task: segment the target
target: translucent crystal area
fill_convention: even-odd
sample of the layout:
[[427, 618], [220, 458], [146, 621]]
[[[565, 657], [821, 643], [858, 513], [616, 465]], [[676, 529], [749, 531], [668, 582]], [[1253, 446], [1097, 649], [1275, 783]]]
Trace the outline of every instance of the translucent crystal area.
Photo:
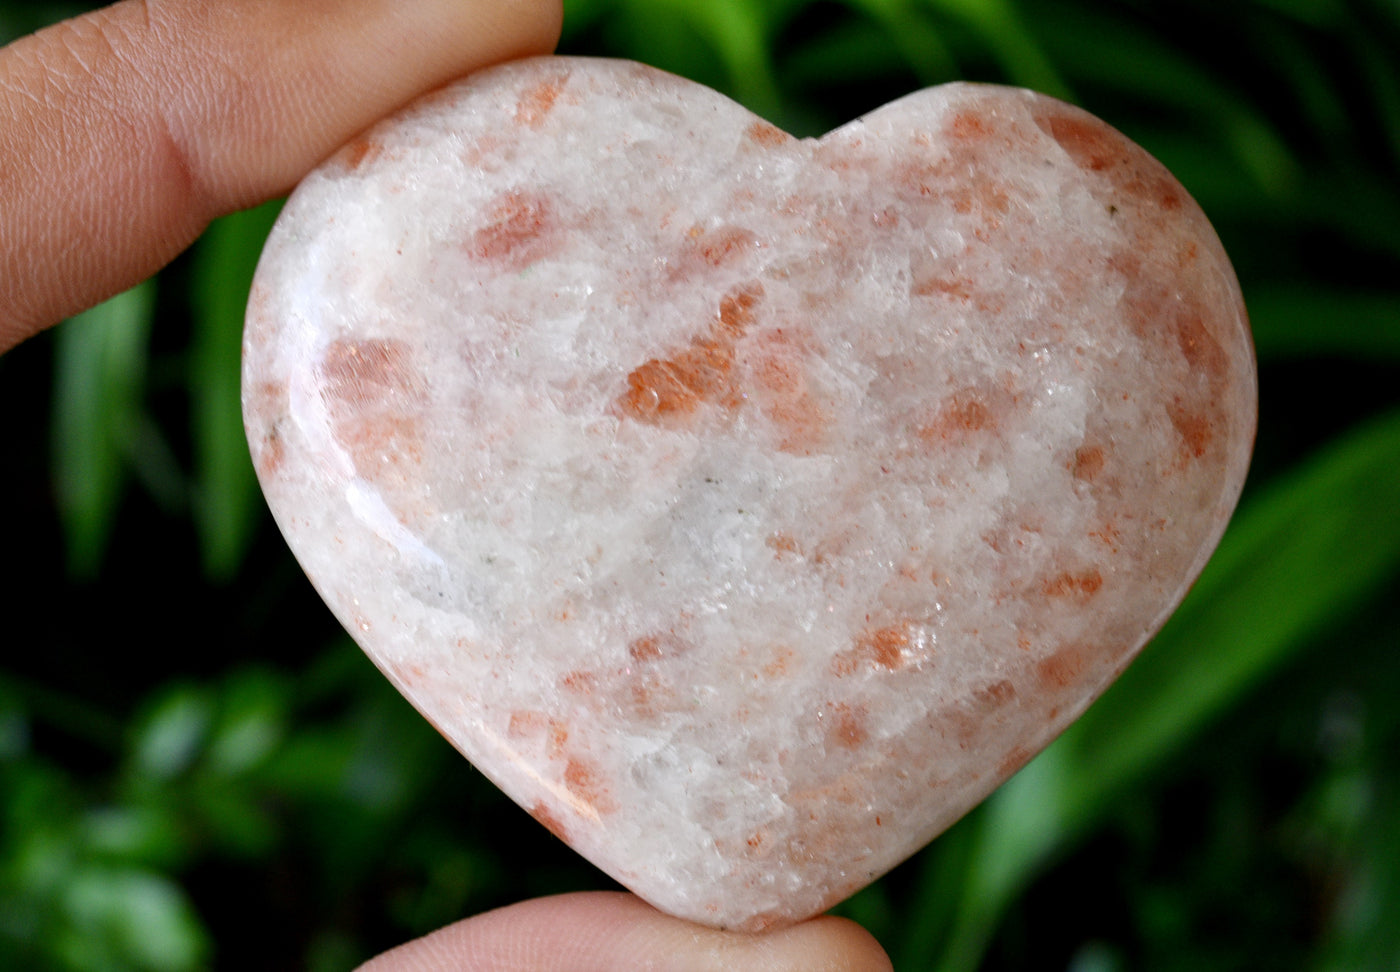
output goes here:
[[327, 603], [383, 671], [463, 753], [553, 832], [659, 908], [711, 925], [756, 930], [819, 913], [909, 856], [1030, 759], [1105, 689], [1176, 605], [1218, 541], [1244, 478], [1255, 425], [1255, 372], [1246, 316], [1232, 269], [1203, 213], [1162, 166], [1099, 119], [1027, 90], [957, 84], [917, 92], [817, 140], [796, 140], [707, 88], [632, 63], [548, 57], [490, 69], [430, 97], [351, 143], [299, 187], [269, 241], [252, 294], [245, 342], [244, 407], [255, 466], [283, 533]]

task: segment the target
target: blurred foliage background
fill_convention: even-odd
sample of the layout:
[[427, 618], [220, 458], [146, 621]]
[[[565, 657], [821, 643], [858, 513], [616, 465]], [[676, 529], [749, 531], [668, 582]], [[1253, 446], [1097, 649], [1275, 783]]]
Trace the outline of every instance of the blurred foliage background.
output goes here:
[[[1391, 0], [707, 0], [569, 0], [564, 51], [636, 58], [713, 85], [798, 134], [817, 134], [914, 88], [960, 78], [1025, 85], [1078, 102], [1122, 129], [1168, 164], [1209, 213], [1237, 265], [1255, 326], [1263, 392], [1256, 464], [1236, 521], [1186, 604], [1116, 687], [1058, 742], [932, 846], [839, 909], [872, 929], [903, 972], [914, 970], [1400, 969], [1400, 326], [1400, 5]], [[158, 278], [0, 357], [0, 413], [8, 416], [0, 496], [9, 513], [0, 682], [0, 968], [34, 970], [345, 969], [373, 953], [462, 916], [534, 895], [608, 883], [485, 782], [390, 689], [324, 610], [286, 551], [257, 493], [240, 429], [237, 380], [242, 309], [252, 269], [276, 205], [225, 218]], [[0, 42], [81, 10], [84, 4], [0, 0]]]

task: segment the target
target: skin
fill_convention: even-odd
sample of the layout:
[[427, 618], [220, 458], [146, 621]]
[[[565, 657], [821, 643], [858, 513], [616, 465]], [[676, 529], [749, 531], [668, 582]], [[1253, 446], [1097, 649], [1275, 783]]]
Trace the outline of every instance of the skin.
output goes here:
[[[311, 168], [369, 124], [422, 93], [487, 64], [553, 50], [562, 15], [555, 0], [129, 0], [39, 32], [0, 50], [0, 351], [147, 278], [184, 250], [215, 217], [285, 194]], [[760, 936], [718, 932], [663, 915], [629, 894], [588, 893], [533, 900], [470, 918], [380, 956], [363, 967], [370, 972], [598, 972], [720, 970], [865, 972], [892, 968], [873, 937], [852, 922], [826, 917]]]

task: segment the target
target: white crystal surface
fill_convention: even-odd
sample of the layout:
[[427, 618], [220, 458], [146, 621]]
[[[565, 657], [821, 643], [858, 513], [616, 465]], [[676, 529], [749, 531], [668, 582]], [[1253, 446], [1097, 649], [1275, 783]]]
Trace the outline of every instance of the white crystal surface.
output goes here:
[[1166, 618], [1214, 548], [1243, 482], [1256, 418], [1250, 333], [1232, 269], [1203, 214], [1162, 167], [1104, 123], [1029, 91], [955, 84], [916, 93], [818, 140], [795, 140], [706, 88], [625, 62], [545, 58], [490, 69], [429, 98], [349, 145], [298, 188], [269, 241], [252, 294], [245, 344], [245, 411], [256, 468], [284, 535], [328, 604], [395, 684], [464, 754], [559, 836], [660, 908], [712, 925], [760, 929], [825, 910], [917, 850], [1030, 758], [1091, 702]]

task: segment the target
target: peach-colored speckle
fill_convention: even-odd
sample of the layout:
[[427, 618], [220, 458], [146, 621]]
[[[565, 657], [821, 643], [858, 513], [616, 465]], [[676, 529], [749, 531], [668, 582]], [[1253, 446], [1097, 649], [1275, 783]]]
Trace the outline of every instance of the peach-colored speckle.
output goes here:
[[1200, 311], [1193, 308], [1186, 308], [1175, 316], [1173, 322], [1175, 328], [1178, 345], [1190, 368], [1203, 374], [1212, 381], [1219, 381], [1228, 376], [1230, 361], [1228, 354], [1206, 324]]
[[832, 672], [838, 676], [849, 675], [864, 667], [880, 670], [895, 671], [904, 665], [903, 649], [910, 643], [906, 624], [883, 627], [865, 632], [860, 635], [852, 648], [839, 654], [833, 659]]
[[1088, 650], [1084, 645], [1072, 644], [1056, 651], [1039, 662], [1036, 666], [1037, 675], [1045, 688], [1064, 688], [1073, 684], [1083, 670], [1088, 658]]
[[587, 807], [598, 813], [609, 813], [617, 809], [605, 775], [595, 764], [580, 758], [570, 758], [563, 772], [563, 782], [570, 792]]
[[771, 534], [764, 542], [779, 555], [786, 554], [799, 554], [800, 550], [797, 540], [791, 535], [782, 531]]
[[686, 651], [689, 647], [683, 639], [672, 632], [668, 631], [643, 636], [632, 640], [628, 646], [629, 657], [635, 662], [653, 662], [675, 657]]
[[763, 674], [770, 679], [782, 677], [789, 674], [796, 654], [794, 650], [785, 646], [781, 646], [774, 650], [772, 658], [762, 669]]
[[971, 280], [966, 278], [958, 279], [947, 279], [935, 277], [926, 277], [915, 281], [912, 287], [912, 293], [917, 296], [929, 297], [934, 296], [942, 296], [956, 299], [964, 302], [971, 301], [973, 293], [973, 284]]
[[1183, 456], [1193, 459], [1199, 459], [1206, 455], [1214, 436], [1214, 430], [1210, 418], [1180, 406], [1171, 406], [1168, 411], [1173, 426], [1180, 435]]
[[1002, 778], [1006, 778], [1021, 769], [1032, 758], [1033, 754], [1030, 750], [1020, 747], [1016, 747], [1009, 751], [1003, 758], [996, 768], [997, 775]]
[[366, 400], [381, 400], [388, 395], [409, 390], [416, 384], [415, 376], [409, 364], [410, 351], [406, 342], [390, 339], [368, 339], [364, 340], [338, 340], [331, 343], [323, 358], [322, 370], [328, 393], [339, 399], [355, 402]]
[[380, 147], [370, 136], [362, 135], [352, 142], [344, 149], [341, 157], [346, 168], [352, 171], [359, 169], [363, 164], [374, 159], [380, 153]]
[[866, 727], [867, 713], [864, 707], [841, 703], [833, 703], [826, 709], [826, 743], [829, 748], [855, 750], [865, 744], [869, 735]]
[[421, 459], [423, 428], [415, 403], [420, 402], [427, 383], [411, 362], [411, 352], [403, 341], [375, 338], [356, 340], [336, 340], [329, 345], [321, 359], [319, 371], [324, 398], [329, 404], [337, 441], [347, 448], [358, 470], [366, 474], [390, 478], [395, 482], [404, 483]]
[[1104, 449], [1100, 446], [1094, 445], [1081, 446], [1076, 450], [1071, 465], [1071, 470], [1075, 479], [1086, 481], [1093, 481], [1103, 470], [1106, 462]]
[[734, 407], [741, 401], [730, 393], [735, 359], [735, 344], [754, 320], [754, 309], [762, 292], [761, 286], [747, 285], [727, 294], [720, 301], [717, 317], [705, 331], [669, 358], [652, 358], [630, 372], [627, 377], [627, 390], [617, 402], [622, 414], [634, 420], [650, 423], [691, 415], [703, 404], [720, 402]]
[[561, 720], [543, 712], [531, 710], [522, 710], [511, 713], [507, 730], [509, 738], [516, 740], [543, 743], [546, 755], [551, 759], [557, 759], [562, 756], [569, 736], [567, 724]]
[[1048, 598], [1072, 598], [1078, 600], [1086, 600], [1096, 595], [1103, 584], [1102, 574], [1095, 568], [1089, 568], [1079, 571], [1063, 571], [1045, 580], [1042, 586], [1042, 591]]
[[757, 244], [758, 238], [752, 231], [739, 227], [727, 226], [711, 231], [703, 231], [698, 228], [688, 236], [690, 243], [688, 254], [697, 263], [713, 268], [734, 264], [741, 259], [745, 253]]
[[1015, 685], [1008, 679], [1001, 679], [976, 690], [975, 695], [978, 699], [994, 706], [1006, 705], [1016, 698]]
[[773, 148], [784, 144], [792, 140], [792, 136], [772, 124], [762, 121], [756, 121], [745, 130], [748, 138], [766, 148]]
[[987, 137], [992, 133], [993, 129], [989, 121], [977, 112], [968, 111], [954, 113], [946, 129], [949, 135], [954, 139], [973, 140], [979, 140]]
[[561, 840], [568, 842], [569, 838], [568, 832], [561, 820], [551, 809], [548, 804], [541, 801], [531, 806], [528, 812], [537, 821], [545, 827], [548, 831]]
[[567, 76], [557, 76], [543, 79], [526, 90], [517, 103], [515, 118], [517, 123], [538, 130], [553, 109], [567, 81]]
[[594, 673], [581, 671], [572, 671], [565, 674], [560, 680], [563, 688], [570, 693], [581, 695], [590, 695], [595, 691], [598, 679]]
[[1047, 131], [1078, 165], [1092, 172], [1099, 172], [1127, 162], [1132, 151], [1129, 143], [1115, 132], [1091, 118], [1058, 110], [1048, 110], [1036, 118], [1037, 124]]
[[552, 224], [551, 205], [544, 196], [514, 187], [500, 195], [486, 208], [486, 224], [472, 234], [468, 249], [479, 260], [505, 264], [514, 267], [522, 266], [542, 255], [547, 245], [547, 236]]

